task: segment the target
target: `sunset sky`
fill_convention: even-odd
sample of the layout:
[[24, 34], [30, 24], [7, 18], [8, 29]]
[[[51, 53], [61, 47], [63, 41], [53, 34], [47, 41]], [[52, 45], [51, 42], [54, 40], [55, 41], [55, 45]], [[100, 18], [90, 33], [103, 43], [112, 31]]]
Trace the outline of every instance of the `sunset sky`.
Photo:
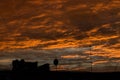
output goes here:
[[[54, 58], [58, 58], [59, 60], [59, 68], [60, 70], [81, 71], [89, 71], [90, 69], [91, 63], [90, 63], [92, 60], [93, 64], [94, 71], [112, 71], [116, 68], [115, 65], [120, 66], [120, 0], [0, 0], [0, 69], [10, 69], [11, 65], [11, 61], [15, 59], [24, 59], [27, 61], [38, 61], [40, 66], [41, 65], [46, 63], [50, 63], [52, 69], [54, 68], [53, 63]], [[120, 72], [120, 68], [118, 67], [117, 71], [118, 69]]]

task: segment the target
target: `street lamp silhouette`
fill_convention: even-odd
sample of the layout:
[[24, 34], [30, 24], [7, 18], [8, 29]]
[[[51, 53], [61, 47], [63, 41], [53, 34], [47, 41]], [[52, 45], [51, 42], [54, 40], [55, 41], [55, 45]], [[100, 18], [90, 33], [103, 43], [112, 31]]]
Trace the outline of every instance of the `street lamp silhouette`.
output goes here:
[[59, 62], [58, 59], [54, 59], [54, 61], [53, 62], [56, 67], [56, 71], [57, 70], [57, 66]]

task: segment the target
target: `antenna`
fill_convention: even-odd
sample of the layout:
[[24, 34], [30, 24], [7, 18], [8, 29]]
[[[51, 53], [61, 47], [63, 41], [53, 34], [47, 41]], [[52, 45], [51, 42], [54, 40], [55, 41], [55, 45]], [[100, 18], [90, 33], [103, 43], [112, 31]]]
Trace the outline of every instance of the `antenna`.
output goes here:
[[90, 53], [91, 65], [91, 73], [93, 71], [92, 64], [93, 64], [91, 54], [92, 56], [92, 49], [91, 48], [92, 46], [90, 44]]

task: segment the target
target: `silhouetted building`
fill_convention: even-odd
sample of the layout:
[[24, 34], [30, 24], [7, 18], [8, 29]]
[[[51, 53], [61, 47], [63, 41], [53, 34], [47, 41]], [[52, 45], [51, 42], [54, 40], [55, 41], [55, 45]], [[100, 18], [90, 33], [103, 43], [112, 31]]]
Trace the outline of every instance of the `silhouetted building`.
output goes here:
[[46, 72], [50, 70], [49, 64], [47, 63], [38, 67], [38, 71], [40, 71], [44, 72], [45, 71]]
[[18, 71], [18, 72], [22, 71], [25, 72], [23, 71], [29, 72], [31, 72], [40, 71], [38, 72], [43, 71], [41, 72], [46, 71], [50, 71], [50, 69], [49, 64], [45, 64], [41, 66], [38, 67], [38, 62], [25, 62], [24, 59], [20, 59], [22, 60], [13, 60], [12, 65], [12, 71]]

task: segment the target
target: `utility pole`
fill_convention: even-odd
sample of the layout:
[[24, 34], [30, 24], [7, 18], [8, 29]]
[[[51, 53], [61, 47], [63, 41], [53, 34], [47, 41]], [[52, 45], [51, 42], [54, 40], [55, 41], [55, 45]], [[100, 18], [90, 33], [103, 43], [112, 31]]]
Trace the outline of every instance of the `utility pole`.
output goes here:
[[93, 64], [92, 59], [92, 46], [90, 44], [90, 58], [91, 62], [90, 60], [91, 66], [90, 68], [91, 70], [90, 69], [91, 73], [93, 71], [92, 64]]

